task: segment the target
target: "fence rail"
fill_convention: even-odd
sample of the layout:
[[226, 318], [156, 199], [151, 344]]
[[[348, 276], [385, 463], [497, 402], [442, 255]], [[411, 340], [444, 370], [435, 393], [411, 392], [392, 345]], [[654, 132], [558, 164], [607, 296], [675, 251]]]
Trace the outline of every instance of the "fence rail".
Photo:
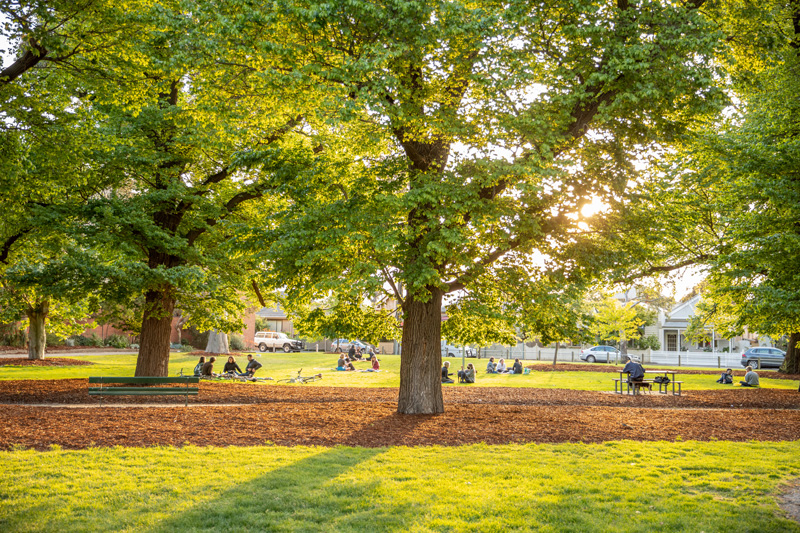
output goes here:
[[[726, 368], [741, 368], [741, 355], [737, 353], [721, 353], [690, 351], [675, 352], [643, 350], [628, 350], [628, 354], [638, 358], [644, 363], [665, 365]], [[488, 359], [489, 357], [511, 359], [519, 359], [529, 361], [553, 361], [555, 348], [524, 347], [521, 344], [513, 347], [493, 347], [481, 349], [481, 358]], [[558, 355], [558, 362], [581, 362], [580, 357], [581, 348], [576, 347], [559, 348]], [[619, 362], [612, 359], [611, 363]]]

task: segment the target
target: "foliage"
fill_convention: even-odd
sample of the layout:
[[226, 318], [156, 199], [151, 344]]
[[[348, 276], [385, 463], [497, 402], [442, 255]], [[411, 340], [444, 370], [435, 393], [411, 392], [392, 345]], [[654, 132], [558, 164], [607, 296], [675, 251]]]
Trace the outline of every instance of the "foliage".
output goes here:
[[27, 339], [26, 332], [20, 327], [18, 322], [14, 322], [9, 324], [0, 324], [0, 345], [20, 347], [25, 346]]
[[632, 343], [638, 349], [643, 349], [660, 350], [661, 346], [657, 335], [651, 334], [652, 335], [643, 336]]
[[105, 345], [114, 347], [119, 349], [126, 348], [130, 345], [130, 341], [125, 335], [115, 334], [111, 334], [105, 339], [104, 343]]
[[607, 339], [619, 342], [638, 339], [641, 335], [639, 328], [644, 322], [638, 315], [637, 310], [631, 302], [623, 304], [613, 298], [606, 298], [597, 304], [596, 311], [589, 329], [593, 333], [602, 339]]
[[315, 338], [345, 338], [360, 339], [371, 344], [376, 344], [383, 338], [396, 338], [399, 331], [398, 325], [393, 310], [379, 309], [350, 300], [338, 299], [334, 298], [331, 302], [331, 307], [325, 308], [319, 306], [307, 307], [300, 307], [292, 311], [295, 318], [293, 322], [295, 328], [300, 336]]
[[231, 350], [242, 351], [246, 349], [246, 344], [242, 335], [233, 333], [228, 336], [229, 346]]

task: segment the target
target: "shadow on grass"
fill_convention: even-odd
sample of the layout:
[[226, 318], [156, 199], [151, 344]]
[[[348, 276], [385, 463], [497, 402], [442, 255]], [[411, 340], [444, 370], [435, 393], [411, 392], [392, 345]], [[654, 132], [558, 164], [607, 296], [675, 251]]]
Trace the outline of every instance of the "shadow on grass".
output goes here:
[[[149, 532], [200, 531], [367, 531], [375, 529], [375, 511], [382, 515], [380, 529], [384, 531], [401, 530], [402, 520], [407, 513], [391, 513], [377, 509], [372, 497], [380, 484], [380, 480], [360, 472], [352, 476], [347, 474], [382, 453], [383, 449], [337, 447], [326, 450], [255, 478], [235, 485], [211, 499], [188, 509], [176, 509], [173, 518], [154, 525]], [[233, 467], [230, 474], [235, 477], [239, 467]]]

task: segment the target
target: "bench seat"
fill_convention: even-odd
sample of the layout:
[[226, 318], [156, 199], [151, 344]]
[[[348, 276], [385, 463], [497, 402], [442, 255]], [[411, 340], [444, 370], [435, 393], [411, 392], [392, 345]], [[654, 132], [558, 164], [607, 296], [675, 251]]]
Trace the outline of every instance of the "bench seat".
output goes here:
[[[125, 396], [185, 395], [186, 399], [185, 405], [188, 406], [188, 395], [196, 396], [199, 391], [198, 386], [190, 387], [189, 384], [199, 384], [199, 377], [191, 376], [167, 377], [102, 377], [89, 377], [89, 384], [97, 384], [101, 386], [89, 387], [87, 392], [91, 396], [99, 396], [102, 405], [102, 396]], [[161, 386], [161, 385], [178, 384], [182, 386]]]

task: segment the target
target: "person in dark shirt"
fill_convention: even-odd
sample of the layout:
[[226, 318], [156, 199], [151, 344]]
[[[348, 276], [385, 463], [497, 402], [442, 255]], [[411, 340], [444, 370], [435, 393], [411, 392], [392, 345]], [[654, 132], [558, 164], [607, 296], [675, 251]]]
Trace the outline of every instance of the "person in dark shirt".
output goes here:
[[355, 346], [351, 344], [351, 345], [348, 351], [348, 357], [351, 361], [355, 359], [356, 351], [356, 350]]
[[227, 362], [224, 366], [224, 373], [234, 373], [237, 375], [241, 375], [243, 374], [240, 368], [236, 362], [234, 356], [229, 356]]
[[517, 358], [512, 368], [512, 373], [515, 374], [522, 374], [523, 372], [523, 368], [521, 363], [519, 359]]
[[629, 359], [628, 363], [625, 366], [622, 371], [624, 373], [628, 373], [628, 382], [639, 382], [643, 381], [644, 377], [644, 369], [642, 365], [633, 359]]
[[205, 363], [202, 368], [201, 375], [204, 377], [215, 377], [216, 375], [213, 371], [213, 365], [217, 358], [213, 356], [209, 358], [208, 362]]
[[253, 377], [256, 371], [262, 367], [262, 364], [254, 359], [252, 354], [248, 354], [247, 359], [248, 359], [248, 363], [245, 370], [244, 377]]
[[449, 377], [453, 375], [454, 374], [450, 373], [449, 372], [450, 361], [445, 361], [442, 370], [442, 377], [441, 382], [444, 383], [454, 383], [454, 381]]
[[201, 356], [198, 363], [197, 364], [194, 369], [194, 376], [199, 376], [202, 374], [202, 370], [205, 363], [205, 357]]

